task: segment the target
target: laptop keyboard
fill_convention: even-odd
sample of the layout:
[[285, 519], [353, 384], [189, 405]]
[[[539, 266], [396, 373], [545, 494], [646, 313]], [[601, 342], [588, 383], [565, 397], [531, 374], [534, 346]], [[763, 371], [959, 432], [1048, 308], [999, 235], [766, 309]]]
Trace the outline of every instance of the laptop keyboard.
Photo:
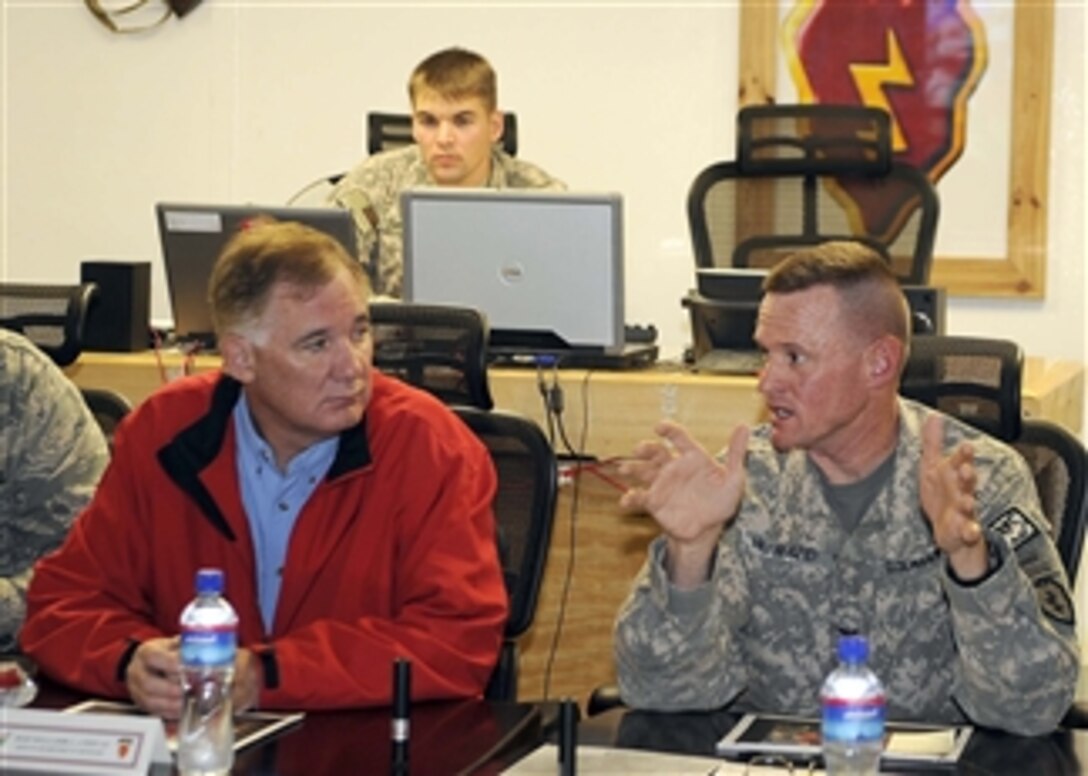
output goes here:
[[761, 351], [751, 350], [714, 349], [705, 353], [697, 359], [694, 365], [694, 371], [721, 374], [731, 374], [752, 375], [757, 374], [763, 367], [763, 355]]

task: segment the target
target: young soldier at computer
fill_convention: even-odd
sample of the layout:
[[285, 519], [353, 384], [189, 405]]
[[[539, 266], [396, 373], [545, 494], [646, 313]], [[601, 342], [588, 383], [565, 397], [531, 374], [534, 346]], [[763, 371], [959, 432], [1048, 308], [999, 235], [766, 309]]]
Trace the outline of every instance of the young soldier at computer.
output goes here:
[[422, 186], [450, 186], [501, 189], [565, 189], [565, 185], [536, 166], [508, 155], [499, 145], [503, 130], [503, 115], [497, 108], [496, 76], [490, 64], [481, 56], [461, 48], [448, 48], [429, 56], [415, 68], [407, 84], [412, 110], [412, 134], [416, 144], [384, 152], [365, 159], [342, 179], [328, 197], [330, 202], [350, 210], [357, 227], [359, 257], [367, 268], [375, 296], [400, 297], [402, 290], [402, 221], [399, 196], [404, 189]]

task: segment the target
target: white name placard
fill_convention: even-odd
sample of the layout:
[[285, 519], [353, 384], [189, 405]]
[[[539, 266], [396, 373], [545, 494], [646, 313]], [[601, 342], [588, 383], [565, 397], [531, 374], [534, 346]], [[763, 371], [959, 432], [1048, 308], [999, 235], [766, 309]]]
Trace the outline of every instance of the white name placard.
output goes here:
[[146, 774], [152, 763], [171, 764], [162, 721], [152, 716], [125, 716], [98, 714], [72, 714], [55, 711], [0, 708], [0, 771], [11, 770], [85, 776], [104, 774]]

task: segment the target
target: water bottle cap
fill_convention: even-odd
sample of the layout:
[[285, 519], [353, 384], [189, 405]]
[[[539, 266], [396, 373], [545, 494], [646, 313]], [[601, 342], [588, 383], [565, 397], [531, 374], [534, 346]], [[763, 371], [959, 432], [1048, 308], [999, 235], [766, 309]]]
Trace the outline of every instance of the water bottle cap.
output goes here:
[[867, 660], [869, 655], [869, 645], [866, 637], [858, 635], [847, 635], [839, 637], [838, 648], [838, 656], [841, 661], [846, 662], [863, 662]]
[[222, 570], [217, 568], [205, 568], [197, 570], [195, 585], [197, 594], [222, 593], [224, 585], [224, 575]]

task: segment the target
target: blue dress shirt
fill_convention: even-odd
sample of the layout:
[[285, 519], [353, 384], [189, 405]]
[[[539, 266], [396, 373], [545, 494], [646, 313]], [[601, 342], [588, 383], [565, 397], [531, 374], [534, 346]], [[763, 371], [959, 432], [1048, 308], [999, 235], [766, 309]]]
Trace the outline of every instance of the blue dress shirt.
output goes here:
[[256, 555], [256, 579], [261, 612], [266, 632], [272, 630], [291, 533], [302, 508], [330, 467], [336, 455], [339, 439], [335, 436], [306, 448], [289, 461], [284, 472], [278, 469], [273, 451], [255, 428], [244, 391], [233, 412], [237, 441], [236, 463], [243, 505], [246, 511]]

